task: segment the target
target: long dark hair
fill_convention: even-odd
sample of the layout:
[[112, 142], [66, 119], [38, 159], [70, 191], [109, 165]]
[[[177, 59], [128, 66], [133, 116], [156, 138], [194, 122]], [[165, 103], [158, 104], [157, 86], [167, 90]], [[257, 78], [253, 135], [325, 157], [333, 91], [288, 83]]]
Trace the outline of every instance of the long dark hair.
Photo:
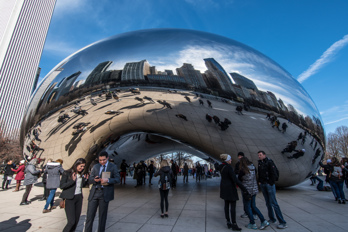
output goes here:
[[246, 174], [250, 173], [249, 167], [248, 166], [253, 163], [249, 161], [247, 157], [242, 157], [240, 160], [240, 170], [244, 172]]
[[74, 163], [73, 165], [69, 170], [72, 174], [73, 172], [78, 173], [77, 168], [80, 164], [86, 164], [86, 160], [83, 158], [78, 158]]

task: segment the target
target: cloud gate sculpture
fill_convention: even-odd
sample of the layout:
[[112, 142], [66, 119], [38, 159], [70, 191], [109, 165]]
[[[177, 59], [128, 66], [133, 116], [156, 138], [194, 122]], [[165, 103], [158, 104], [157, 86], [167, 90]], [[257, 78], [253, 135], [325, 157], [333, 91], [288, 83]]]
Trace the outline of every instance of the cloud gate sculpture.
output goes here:
[[258, 160], [257, 151], [263, 150], [275, 161], [280, 172], [278, 186], [290, 186], [300, 183], [318, 169], [318, 162], [323, 158], [325, 145], [323, 125], [317, 108], [304, 88], [286, 71], [276, 63], [261, 53], [236, 41], [216, 35], [199, 31], [172, 29], [152, 29], [121, 34], [93, 43], [68, 57], [60, 63], [47, 75], [30, 100], [23, 121], [21, 131], [21, 139], [25, 157], [33, 157], [63, 159], [65, 168], [70, 167], [77, 158], [84, 157], [90, 163], [100, 151], [106, 150], [118, 164], [124, 158], [130, 163], [173, 151], [187, 152], [205, 159], [218, 160], [221, 153], [231, 154], [236, 163], [237, 153], [241, 151], [256, 165]]

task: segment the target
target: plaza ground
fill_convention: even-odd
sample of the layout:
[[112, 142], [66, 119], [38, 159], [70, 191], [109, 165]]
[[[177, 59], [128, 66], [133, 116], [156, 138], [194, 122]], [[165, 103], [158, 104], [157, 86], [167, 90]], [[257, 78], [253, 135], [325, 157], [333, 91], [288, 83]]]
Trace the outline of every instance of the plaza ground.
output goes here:
[[[134, 189], [135, 182], [132, 178], [127, 178], [127, 185], [115, 185], [115, 200], [110, 202], [109, 207], [106, 231], [143, 232], [157, 232], [206, 231], [228, 231], [225, 221], [223, 208], [224, 204], [223, 200], [219, 198], [219, 188], [220, 178], [204, 180], [197, 184], [190, 176], [189, 183], [184, 184], [179, 176], [177, 188], [169, 192], [169, 218], [161, 219], [159, 204], [160, 198], [157, 186], [158, 178], [154, 178], [152, 186], [146, 185]], [[308, 180], [298, 185], [277, 191], [277, 199], [289, 227], [284, 231], [318, 231], [347, 231], [348, 223], [346, 218], [348, 205], [341, 205], [334, 201], [332, 192], [319, 192]], [[25, 188], [18, 192], [12, 192], [15, 186], [12, 182], [10, 190], [0, 192], [0, 231], [8, 232], [13, 231], [40, 231], [51, 232], [62, 231], [66, 223], [65, 213], [63, 209], [58, 208], [49, 213], [43, 214], [42, 212], [45, 202], [37, 200], [42, 197], [43, 189], [40, 183], [33, 187], [29, 197], [32, 202], [29, 206], [19, 206]], [[86, 217], [88, 188], [83, 189], [84, 197], [83, 208], [77, 231], [83, 231], [83, 225]], [[237, 204], [237, 223], [245, 231], [249, 231], [245, 226], [249, 220], [238, 217], [244, 212], [241, 199]], [[267, 211], [262, 194], [258, 193], [256, 202], [258, 207], [268, 220]], [[272, 224], [264, 231], [277, 231], [276, 224]], [[94, 232], [97, 228], [97, 220], [94, 224]], [[259, 226], [260, 222], [258, 219], [255, 223]], [[56, 197], [58, 206], [60, 199]], [[346, 187], [344, 192], [348, 194]]]

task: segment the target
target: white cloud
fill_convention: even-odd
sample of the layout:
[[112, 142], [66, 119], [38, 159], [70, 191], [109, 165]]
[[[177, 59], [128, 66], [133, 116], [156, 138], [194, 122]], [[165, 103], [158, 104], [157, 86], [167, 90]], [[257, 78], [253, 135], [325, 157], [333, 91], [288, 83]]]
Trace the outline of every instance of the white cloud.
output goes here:
[[46, 52], [52, 53], [58, 56], [60, 56], [65, 57], [75, 52], [79, 49], [81, 49], [75, 47], [70, 44], [63, 41], [47, 41], [44, 48]]
[[334, 57], [335, 54], [341, 49], [348, 44], [348, 35], [345, 35], [342, 39], [336, 42], [332, 45], [322, 54], [320, 58], [313, 63], [308, 69], [299, 75], [297, 80], [301, 83], [311, 76], [318, 72], [318, 70], [322, 68], [325, 64], [330, 62]]
[[328, 125], [333, 124], [338, 122], [343, 121], [348, 119], [348, 117], [344, 117], [344, 118], [337, 119], [337, 120], [325, 123], [324, 125]]

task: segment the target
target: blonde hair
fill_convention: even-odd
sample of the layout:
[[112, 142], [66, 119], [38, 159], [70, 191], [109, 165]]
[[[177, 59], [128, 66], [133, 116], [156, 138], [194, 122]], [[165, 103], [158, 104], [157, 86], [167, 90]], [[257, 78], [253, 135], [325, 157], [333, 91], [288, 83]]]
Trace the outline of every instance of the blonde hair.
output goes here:
[[228, 158], [228, 154], [220, 154], [220, 158], [224, 161]]
[[160, 164], [160, 168], [167, 166], [169, 166], [169, 164], [167, 160], [162, 160]]

